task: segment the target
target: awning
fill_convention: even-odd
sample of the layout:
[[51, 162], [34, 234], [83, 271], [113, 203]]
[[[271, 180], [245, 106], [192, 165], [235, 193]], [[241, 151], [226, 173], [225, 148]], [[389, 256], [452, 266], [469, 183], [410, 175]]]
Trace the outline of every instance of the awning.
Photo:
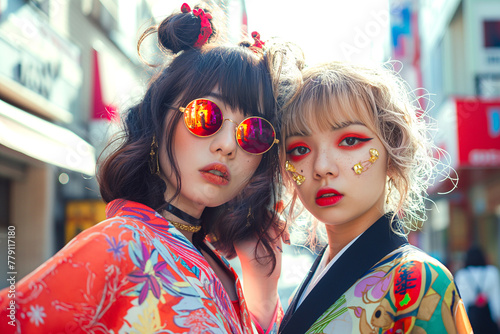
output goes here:
[[0, 100], [0, 144], [22, 153], [38, 160], [64, 168], [83, 173], [87, 175], [94, 175], [96, 162], [94, 147], [69, 130], [46, 121], [23, 111], [5, 102]]

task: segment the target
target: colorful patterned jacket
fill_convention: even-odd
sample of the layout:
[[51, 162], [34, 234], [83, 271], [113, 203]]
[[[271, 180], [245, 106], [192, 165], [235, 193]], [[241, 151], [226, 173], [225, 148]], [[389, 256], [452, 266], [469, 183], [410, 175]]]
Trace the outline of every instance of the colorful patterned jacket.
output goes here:
[[[287, 311], [281, 325], [279, 333], [331, 333], [348, 334], [352, 333], [371, 334], [379, 333], [396, 334], [471, 334], [472, 330], [462, 301], [451, 274], [445, 266], [419, 249], [410, 245], [404, 240], [375, 260], [375, 265], [369, 267], [358, 276], [354, 274], [352, 282], [343, 282], [367, 256], [368, 252], [376, 253], [378, 248], [384, 247], [398, 238], [390, 229], [388, 217], [383, 217], [357, 239], [333, 265], [296, 309], [297, 301], [315, 272], [325, 248], [320, 254]], [[341, 284], [347, 284], [345, 288], [341, 288], [335, 296], [335, 289]]]
[[[8, 295], [8, 288], [0, 292], [0, 333], [215, 333], [257, 333], [256, 328], [252, 321], [243, 296], [240, 280], [226, 260], [206, 242], [206, 244], [235, 277], [240, 311], [238, 315], [221, 283], [201, 253], [171, 224], [149, 207], [131, 201], [115, 200], [106, 207], [108, 219], [82, 232], [49, 260], [17, 284], [14, 297]], [[278, 303], [274, 316], [276, 322], [266, 333], [275, 333], [283, 314], [281, 307]]]

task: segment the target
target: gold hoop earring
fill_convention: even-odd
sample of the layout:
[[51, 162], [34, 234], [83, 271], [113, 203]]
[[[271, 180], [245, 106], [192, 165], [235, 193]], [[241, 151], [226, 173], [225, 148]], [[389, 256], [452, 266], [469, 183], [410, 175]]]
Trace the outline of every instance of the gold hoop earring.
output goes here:
[[158, 149], [158, 143], [157, 143], [155, 135], [154, 134], [151, 146], [149, 165], [150, 173], [153, 174], [160, 176], [159, 158]]
[[297, 184], [299, 186], [304, 182], [306, 178], [302, 175], [297, 172], [295, 166], [292, 164], [287, 160], [285, 163], [285, 167], [286, 171], [288, 171], [292, 173], [292, 178]]
[[379, 152], [374, 148], [369, 149], [370, 158], [368, 160], [355, 164], [352, 168], [357, 175], [359, 175], [369, 169], [377, 160], [379, 156]]

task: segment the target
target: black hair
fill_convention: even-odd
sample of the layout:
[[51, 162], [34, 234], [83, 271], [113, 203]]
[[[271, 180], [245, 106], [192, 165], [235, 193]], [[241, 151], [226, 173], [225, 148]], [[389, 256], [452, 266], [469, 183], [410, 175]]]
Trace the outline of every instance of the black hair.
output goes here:
[[473, 245], [467, 252], [466, 254], [465, 267], [474, 266], [485, 266], [487, 265], [486, 258], [483, 251], [480, 246], [476, 245]]
[[[147, 30], [140, 39], [139, 43], [155, 29], [158, 34], [158, 41], [161, 47], [175, 55], [173, 60], [156, 75], [152, 79], [142, 100], [128, 110], [123, 118], [123, 132], [114, 140], [121, 140], [119, 146], [113, 149], [110, 142], [111, 155], [99, 159], [98, 180], [102, 197], [107, 202], [120, 198], [142, 203], [160, 212], [167, 204], [164, 195], [167, 186], [161, 178], [150, 171], [150, 154], [153, 137], [157, 138], [159, 147], [165, 141], [167, 154], [177, 181], [177, 187], [174, 197], [180, 193], [181, 185], [179, 170], [174, 156], [173, 143], [174, 129], [183, 115], [177, 109], [193, 100], [207, 95], [217, 88], [222, 101], [232, 108], [240, 110], [246, 115], [258, 115], [268, 120], [277, 129], [276, 99], [273, 92], [274, 77], [267, 53], [253, 50], [243, 45], [233, 46], [219, 46], [209, 43], [199, 48], [192, 47], [200, 32], [199, 19], [188, 13], [177, 13], [168, 17], [154, 29]], [[278, 226], [276, 215], [272, 209], [279, 199], [277, 188], [279, 172], [278, 145], [274, 145], [263, 157], [249, 183], [236, 198], [218, 207], [205, 209], [202, 215], [203, 229], [193, 235], [193, 243], [200, 243], [209, 233], [214, 235], [219, 249], [229, 257], [235, 255], [233, 242], [257, 235], [261, 244], [265, 247], [274, 268], [276, 261], [272, 247], [272, 239], [267, 232], [272, 225]], [[163, 137], [164, 128], [168, 129]], [[165, 117], [173, 112], [172, 117]]]

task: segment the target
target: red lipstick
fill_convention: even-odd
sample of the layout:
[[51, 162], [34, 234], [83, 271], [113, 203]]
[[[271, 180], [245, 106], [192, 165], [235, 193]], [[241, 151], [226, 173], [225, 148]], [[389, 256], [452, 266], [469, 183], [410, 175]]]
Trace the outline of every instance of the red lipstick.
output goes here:
[[337, 204], [343, 197], [344, 196], [334, 189], [330, 188], [322, 188], [324, 189], [320, 189], [316, 195], [316, 199], [315, 201], [318, 206], [331, 206]]
[[203, 167], [200, 171], [202, 177], [209, 182], [216, 185], [227, 185], [230, 180], [230, 174], [227, 167], [225, 165], [218, 163], [213, 163]]

